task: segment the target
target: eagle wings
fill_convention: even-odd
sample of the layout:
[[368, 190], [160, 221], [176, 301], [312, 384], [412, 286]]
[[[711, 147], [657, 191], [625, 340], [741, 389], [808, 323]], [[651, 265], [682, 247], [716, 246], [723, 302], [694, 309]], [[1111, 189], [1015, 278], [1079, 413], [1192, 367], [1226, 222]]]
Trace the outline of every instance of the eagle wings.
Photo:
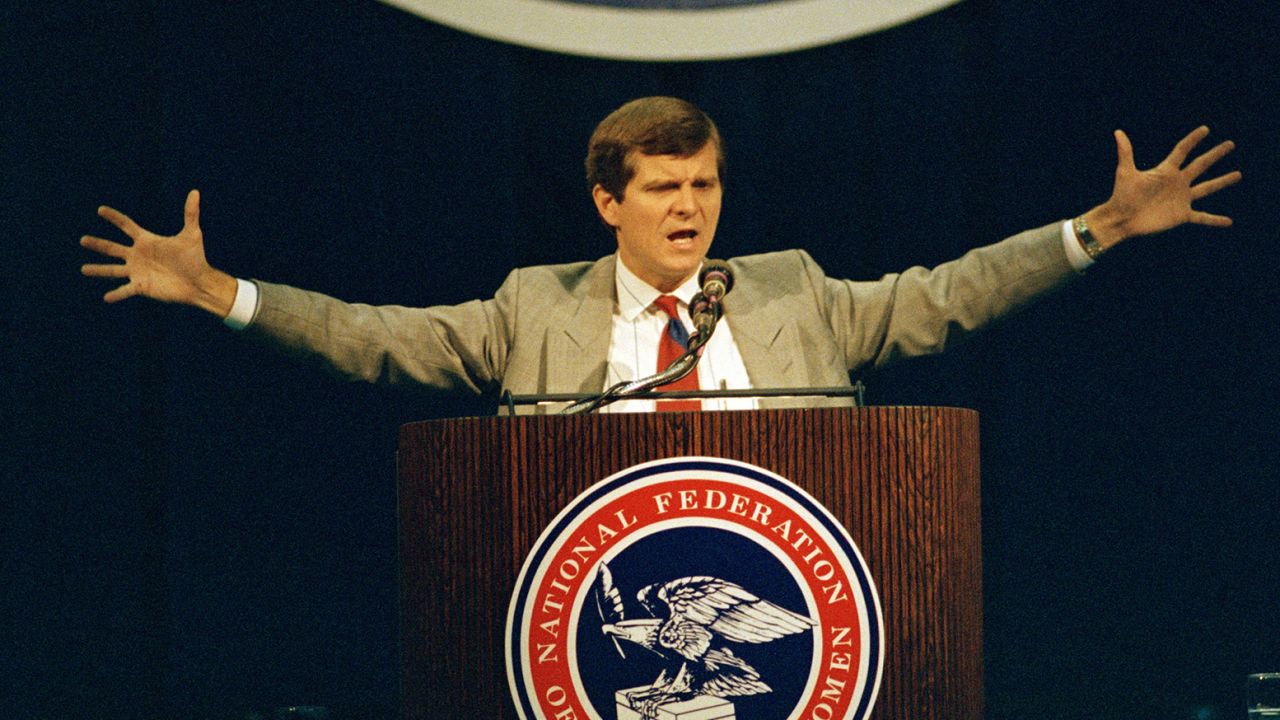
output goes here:
[[812, 620], [759, 597], [733, 582], [709, 576], [690, 576], [644, 587], [635, 596], [653, 617], [627, 620], [623, 616], [623, 603], [607, 566], [601, 564], [596, 602], [605, 624], [601, 629], [617, 642], [620, 637], [666, 657], [679, 656], [680, 670], [669, 681], [665, 671], [653, 685], [668, 694], [706, 694], [720, 697], [750, 695], [772, 691], [754, 668], [733, 652], [724, 642], [762, 644], [790, 635], [810, 630], [815, 624]]

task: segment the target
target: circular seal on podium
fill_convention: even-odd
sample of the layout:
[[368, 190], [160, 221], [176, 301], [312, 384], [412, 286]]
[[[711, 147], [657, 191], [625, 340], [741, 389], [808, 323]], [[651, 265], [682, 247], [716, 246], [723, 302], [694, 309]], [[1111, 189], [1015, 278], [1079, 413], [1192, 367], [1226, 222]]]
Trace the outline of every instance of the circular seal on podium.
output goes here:
[[683, 457], [645, 463], [613, 474], [576, 497], [546, 528], [526, 558], [511, 599], [504, 642], [509, 684], [515, 706], [523, 720], [657, 719], [686, 720], [828, 718], [859, 720], [869, 717], [880, 685], [884, 654], [883, 623], [877, 592], [863, 558], [844, 527], [797, 484], [761, 468], [721, 458]]

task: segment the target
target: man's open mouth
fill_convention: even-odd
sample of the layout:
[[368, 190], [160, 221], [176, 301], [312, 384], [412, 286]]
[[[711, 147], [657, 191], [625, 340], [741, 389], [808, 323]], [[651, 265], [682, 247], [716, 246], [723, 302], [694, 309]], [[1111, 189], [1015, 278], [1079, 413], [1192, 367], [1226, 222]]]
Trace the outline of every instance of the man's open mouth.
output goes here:
[[694, 239], [697, 235], [697, 231], [692, 229], [685, 230], [681, 230], [668, 234], [667, 238], [671, 241], [686, 241]]

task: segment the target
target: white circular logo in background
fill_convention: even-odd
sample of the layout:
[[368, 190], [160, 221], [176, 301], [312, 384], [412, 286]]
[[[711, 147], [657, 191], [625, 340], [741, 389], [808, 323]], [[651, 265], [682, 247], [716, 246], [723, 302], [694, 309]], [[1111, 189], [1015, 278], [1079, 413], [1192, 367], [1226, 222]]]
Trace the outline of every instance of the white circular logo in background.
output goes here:
[[624, 60], [675, 61], [730, 59], [775, 54], [833, 43], [901, 24], [955, 3], [959, 0], [381, 0], [441, 24], [488, 38], [561, 53]]
[[878, 596], [866, 565], [844, 527], [806, 492], [782, 477], [746, 463], [706, 457], [683, 457], [642, 464], [613, 475], [579, 495], [548, 525], [526, 559], [512, 596], [504, 642], [512, 699], [523, 720], [666, 717], [865, 720], [873, 707], [883, 667], [884, 631]]

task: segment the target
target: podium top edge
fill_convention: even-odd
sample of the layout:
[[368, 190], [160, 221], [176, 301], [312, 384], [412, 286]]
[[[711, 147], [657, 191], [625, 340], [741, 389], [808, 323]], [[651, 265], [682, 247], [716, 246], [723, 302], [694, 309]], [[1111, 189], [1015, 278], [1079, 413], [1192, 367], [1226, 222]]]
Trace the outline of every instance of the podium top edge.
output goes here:
[[860, 407], [775, 408], [771, 409], [656, 412], [626, 412], [598, 413], [583, 415], [562, 415], [556, 412], [540, 414], [464, 416], [433, 418], [407, 422], [400, 426], [401, 433], [413, 427], [463, 422], [500, 424], [510, 422], [539, 422], [544, 423], [567, 422], [587, 422], [592, 418], [615, 418], [599, 422], [617, 422], [622, 419], [644, 416], [685, 420], [690, 416], [709, 416], [705, 419], [719, 419], [737, 416], [782, 417], [789, 415], [808, 414], [820, 416], [849, 414], [875, 416], [888, 416], [927, 413], [942, 416], [971, 416], [976, 420], [980, 412], [973, 408], [950, 406], [916, 405], [872, 405]]

